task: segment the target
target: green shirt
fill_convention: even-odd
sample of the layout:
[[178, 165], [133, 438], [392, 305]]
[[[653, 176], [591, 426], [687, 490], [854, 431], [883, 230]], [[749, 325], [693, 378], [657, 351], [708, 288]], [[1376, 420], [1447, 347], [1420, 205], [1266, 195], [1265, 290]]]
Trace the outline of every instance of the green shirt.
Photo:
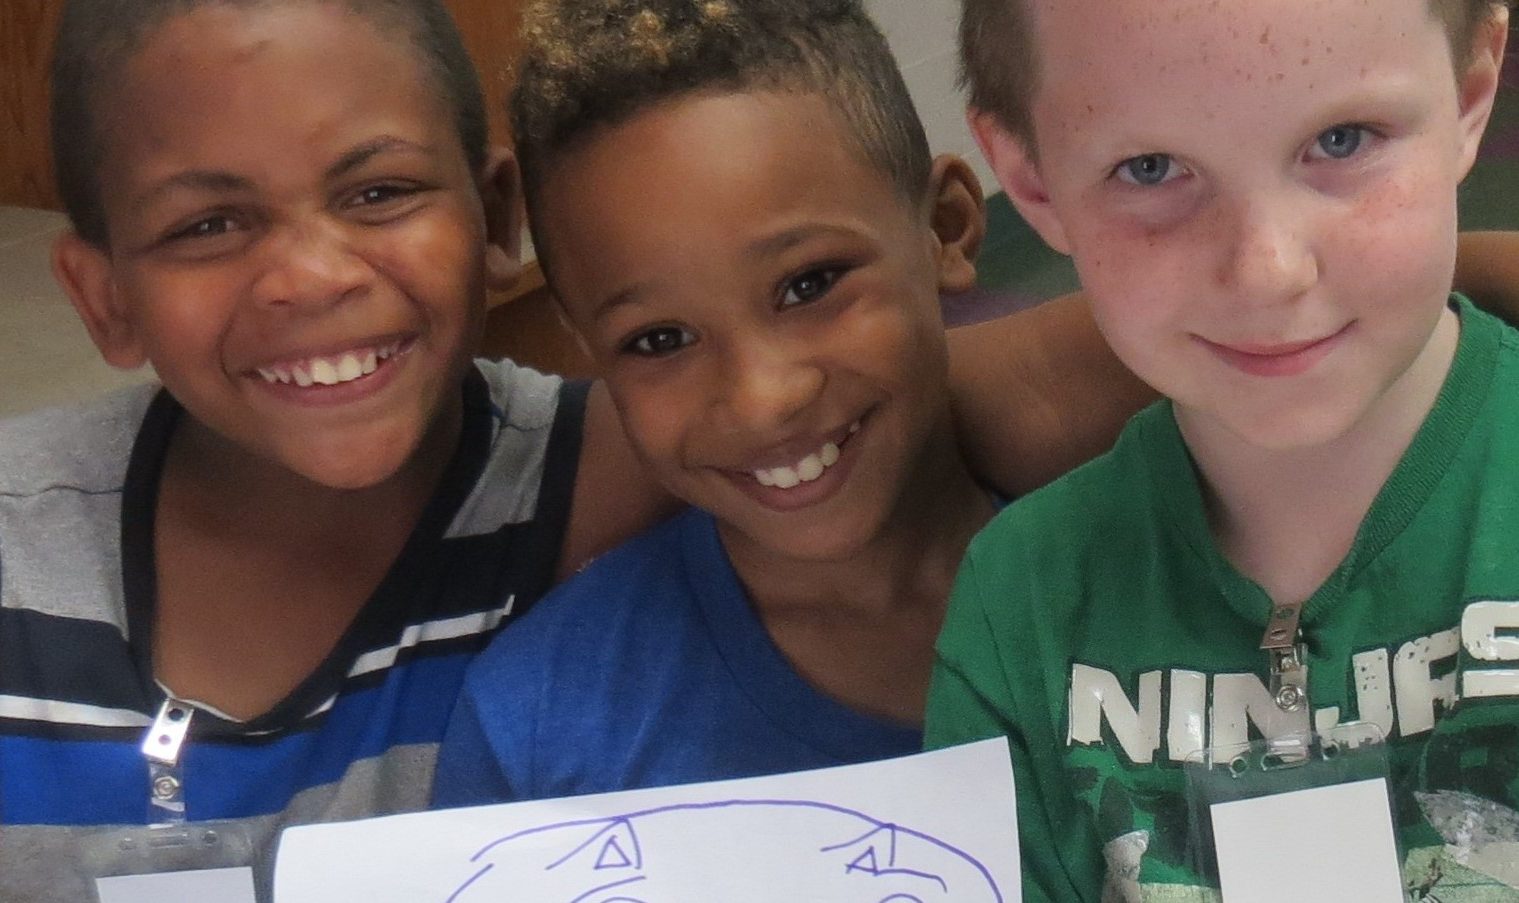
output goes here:
[[[1271, 604], [1268, 595], [1225, 561], [1209, 533], [1198, 478], [1167, 401], [1136, 415], [1112, 452], [1006, 509], [973, 541], [952, 595], [929, 704], [927, 738], [930, 747], [1007, 734], [1016, 775], [1025, 890], [1027, 900], [1208, 900], [1186, 854], [1182, 762], [1196, 751], [1306, 728], [1309, 712], [1288, 715], [1267, 694], [1267, 659], [1259, 647]], [[1301, 625], [1307, 648], [1312, 719], [1319, 730], [1346, 720], [1375, 721], [1388, 737], [1397, 823], [1409, 887], [1431, 890], [1441, 902], [1519, 899], [1519, 539], [1519, 334], [1457, 298], [1462, 330], [1455, 361], [1432, 411], [1367, 514], [1347, 558], [1304, 606]]]

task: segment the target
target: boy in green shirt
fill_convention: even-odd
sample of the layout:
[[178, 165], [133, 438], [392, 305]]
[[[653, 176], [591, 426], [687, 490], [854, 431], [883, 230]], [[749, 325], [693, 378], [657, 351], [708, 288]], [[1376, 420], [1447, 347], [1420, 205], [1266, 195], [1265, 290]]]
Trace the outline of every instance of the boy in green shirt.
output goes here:
[[[1133, 420], [1112, 453], [1009, 508], [975, 540], [959, 577], [941, 640], [926, 729], [931, 746], [1007, 733], [1017, 774], [1026, 900], [1211, 898], [1188, 853], [1182, 762], [1201, 751], [1356, 720], [1376, 723], [1387, 739], [1405, 882], [1444, 900], [1513, 898], [1519, 887], [1512, 825], [1519, 807], [1519, 641], [1519, 558], [1511, 548], [1519, 517], [1518, 334], [1451, 295], [1457, 186], [1471, 165], [1491, 108], [1506, 36], [1507, 6], [1485, 0], [1288, 3], [1281, 0], [1224, 0], [1205, 9], [1174, 0], [967, 1], [964, 35], [976, 133], [1008, 195], [1049, 244], [1073, 257], [1103, 333], [1126, 364], [1168, 398]], [[1273, 644], [1290, 673], [1294, 654], [1306, 663], [1306, 698], [1269, 690]]]

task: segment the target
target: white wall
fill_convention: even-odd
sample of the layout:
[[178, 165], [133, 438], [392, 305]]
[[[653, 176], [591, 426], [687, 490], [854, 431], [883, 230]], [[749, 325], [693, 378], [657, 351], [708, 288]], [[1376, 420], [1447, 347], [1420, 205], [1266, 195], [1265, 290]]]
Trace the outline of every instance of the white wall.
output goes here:
[[960, 0], [866, 0], [866, 8], [886, 35], [901, 68], [907, 85], [926, 129], [931, 147], [935, 153], [956, 153], [970, 161], [981, 179], [983, 190], [990, 195], [997, 187], [965, 124], [963, 96], [955, 85], [958, 68], [956, 36]]

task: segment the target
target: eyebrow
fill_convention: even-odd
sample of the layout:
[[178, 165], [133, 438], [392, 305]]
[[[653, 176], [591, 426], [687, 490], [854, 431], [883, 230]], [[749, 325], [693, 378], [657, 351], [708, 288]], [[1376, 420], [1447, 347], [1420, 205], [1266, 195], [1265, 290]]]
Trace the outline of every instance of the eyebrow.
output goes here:
[[[773, 234], [760, 237], [749, 244], [746, 249], [747, 253], [757, 256], [771, 256], [781, 253], [818, 236], [829, 235], [844, 237], [859, 237], [860, 231], [843, 225], [810, 223], [778, 231]], [[600, 320], [619, 307], [632, 303], [651, 289], [651, 284], [647, 282], [638, 282], [623, 288], [594, 306], [591, 320]]]
[[[147, 189], [134, 199], [133, 206], [140, 209], [149, 205], [164, 195], [177, 190], [216, 192], [251, 192], [255, 190], [253, 180], [221, 170], [187, 170], [179, 172]], [[432, 147], [393, 136], [380, 136], [359, 145], [348, 151], [324, 171], [324, 177], [328, 182], [337, 179], [359, 168], [378, 155], [393, 151], [406, 151], [424, 154], [431, 153]]]
[[215, 192], [251, 191], [253, 187], [252, 182], [246, 178], [222, 171], [208, 170], [187, 170], [175, 174], [140, 193], [132, 202], [132, 206], [138, 209], [146, 207], [164, 195], [181, 189]]
[[598, 321], [609, 315], [618, 308], [634, 302], [641, 296], [649, 291], [651, 285], [646, 282], [639, 282], [624, 288], [595, 305], [592, 311], [591, 321]]
[[412, 152], [427, 155], [432, 154], [432, 148], [406, 139], [385, 135], [365, 142], [348, 151], [333, 164], [326, 169], [324, 176], [329, 181], [339, 178], [357, 169], [380, 154], [393, 151]]
[[844, 237], [859, 237], [859, 231], [845, 226], [822, 223], [810, 223], [783, 230], [772, 235], [764, 236], [750, 243], [747, 250], [750, 254], [766, 256], [778, 254], [818, 236], [829, 235]]

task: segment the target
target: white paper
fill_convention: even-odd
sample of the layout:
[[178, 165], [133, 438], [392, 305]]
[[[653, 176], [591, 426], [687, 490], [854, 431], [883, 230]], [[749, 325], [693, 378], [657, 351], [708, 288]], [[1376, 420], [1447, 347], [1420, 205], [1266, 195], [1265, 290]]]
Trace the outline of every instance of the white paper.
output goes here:
[[1348, 900], [1360, 903], [1397, 903], [1404, 899], [1386, 779], [1380, 778], [1211, 805], [1211, 813], [1224, 903], [1343, 903]]
[[95, 880], [99, 903], [176, 903], [180, 901], [215, 901], [219, 903], [256, 903], [252, 872], [248, 867], [212, 869], [102, 878]]
[[1000, 739], [883, 762], [760, 778], [426, 813], [288, 829], [281, 838], [275, 872], [275, 903], [329, 903], [334, 900], [471, 903], [487, 900], [696, 903], [930, 903], [1017, 903], [1021, 900], [1014, 793], [1006, 743]]

